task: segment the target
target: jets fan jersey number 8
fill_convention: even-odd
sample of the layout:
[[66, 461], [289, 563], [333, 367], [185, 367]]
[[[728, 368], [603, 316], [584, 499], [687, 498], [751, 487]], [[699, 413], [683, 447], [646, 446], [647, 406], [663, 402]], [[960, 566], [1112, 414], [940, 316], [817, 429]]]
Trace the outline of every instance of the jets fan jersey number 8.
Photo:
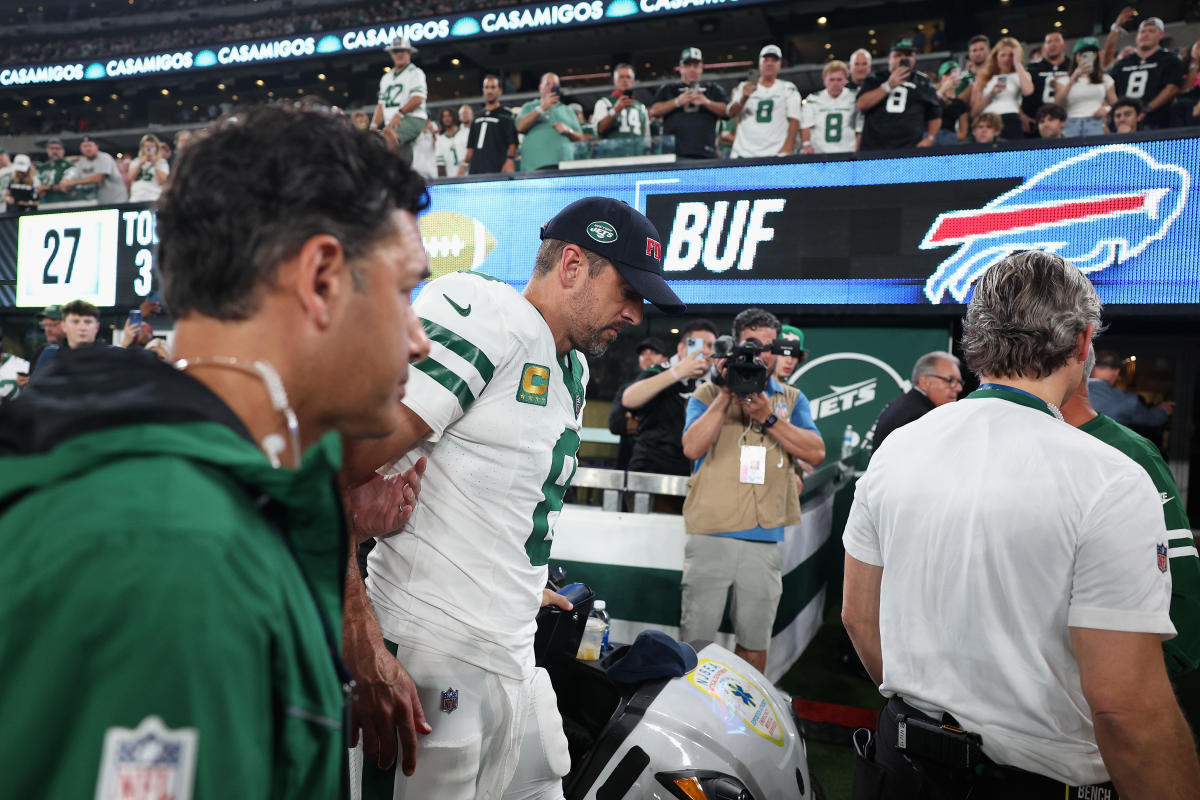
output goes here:
[[427, 285], [414, 305], [431, 341], [431, 355], [412, 370], [404, 403], [430, 426], [432, 433], [408, 454], [405, 465], [425, 455], [429, 460], [419, 501], [405, 532], [378, 543], [369, 560], [369, 591], [385, 633], [411, 646], [448, 654], [502, 674], [523, 678], [532, 667], [534, 623], [544, 584], [552, 530], [576, 464], [587, 375], [586, 361], [576, 350], [559, 357], [550, 331], [539, 312], [512, 287], [474, 272], [449, 274]]

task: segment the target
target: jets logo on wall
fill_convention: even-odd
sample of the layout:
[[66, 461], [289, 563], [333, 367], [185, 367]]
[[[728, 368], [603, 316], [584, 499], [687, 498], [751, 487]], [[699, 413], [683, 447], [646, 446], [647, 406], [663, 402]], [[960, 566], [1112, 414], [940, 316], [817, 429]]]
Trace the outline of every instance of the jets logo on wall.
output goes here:
[[843, 443], [847, 425], [852, 427], [850, 445], [857, 448], [880, 412], [892, 400], [909, 389], [912, 384], [883, 359], [859, 352], [835, 352], [812, 359], [801, 366], [789, 381], [808, 397], [813, 418], [825, 441], [827, 452], [838, 453]]

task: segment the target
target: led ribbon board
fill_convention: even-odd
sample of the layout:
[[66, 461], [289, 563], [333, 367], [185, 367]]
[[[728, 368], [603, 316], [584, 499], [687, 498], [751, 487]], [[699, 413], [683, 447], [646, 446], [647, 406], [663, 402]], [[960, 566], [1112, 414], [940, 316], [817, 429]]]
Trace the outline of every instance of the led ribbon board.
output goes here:
[[648, 214], [662, 237], [664, 276], [688, 304], [745, 306], [751, 304], [828, 306], [955, 307], [968, 300], [972, 284], [988, 267], [1014, 251], [1036, 249], [1058, 253], [1089, 274], [1105, 304], [1190, 305], [1200, 303], [1200, 198], [1191, 175], [1200, 174], [1200, 139], [1175, 139], [1089, 147], [1042, 148], [980, 153], [942, 152], [918, 157], [795, 162], [760, 165], [576, 175], [432, 186], [432, 208], [457, 225], [422, 225], [434, 275], [457, 269], [478, 269], [520, 287], [529, 279], [540, 226], [567, 203], [594, 193], [621, 199]]
[[142, 53], [89, 62], [63, 62], [51, 64], [13, 64], [0, 68], [0, 86], [65, 83], [152, 74], [172, 74], [224, 66], [288, 61], [384, 48], [397, 36], [407, 37], [416, 45], [570, 29], [604, 23], [634, 21], [697, 11], [719, 13], [722, 9], [762, 4], [772, 0], [578, 0], [574, 2], [543, 3], [403, 21], [395, 21], [310, 35], [272, 37], [258, 40], [219, 43], [178, 50]]

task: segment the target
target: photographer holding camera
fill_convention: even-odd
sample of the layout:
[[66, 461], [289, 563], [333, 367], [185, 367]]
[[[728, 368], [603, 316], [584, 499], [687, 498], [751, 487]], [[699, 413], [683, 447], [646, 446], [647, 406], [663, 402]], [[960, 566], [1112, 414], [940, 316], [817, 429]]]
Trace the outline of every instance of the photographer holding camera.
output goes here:
[[813, 422], [807, 400], [795, 388], [778, 383], [771, 375], [777, 355], [798, 355], [797, 342], [776, 341], [782, 326], [774, 315], [753, 307], [738, 314], [733, 323], [734, 336], [718, 339], [714, 346], [715, 375], [696, 389], [688, 404], [682, 444], [685, 455], [697, 462], [683, 512], [688, 537], [683, 568], [681, 623], [683, 640], [715, 639], [730, 588], [733, 592], [732, 614], [737, 642], [735, 653], [761, 671], [766, 666], [766, 652], [782, 587], [780, 542], [784, 539], [784, 527], [800, 522], [800, 505], [795, 480], [795, 458], [819, 465], [826, 455], [823, 441]]

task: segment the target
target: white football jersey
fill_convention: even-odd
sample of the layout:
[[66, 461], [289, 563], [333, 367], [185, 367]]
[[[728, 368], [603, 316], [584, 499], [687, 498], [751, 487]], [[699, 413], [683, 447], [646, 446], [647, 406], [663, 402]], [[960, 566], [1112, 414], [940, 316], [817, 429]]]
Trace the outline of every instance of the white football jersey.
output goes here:
[[0, 353], [0, 398], [14, 398], [20, 389], [16, 381], [19, 373], [29, 374], [30, 366], [29, 362], [19, 357], [6, 353]]
[[383, 123], [388, 125], [394, 113], [398, 111], [415, 95], [421, 97], [421, 103], [408, 115], [423, 118], [427, 117], [426, 100], [428, 93], [425, 73], [414, 64], [410, 63], [402, 70], [392, 70], [384, 73], [380, 80], [379, 87], [378, 102], [383, 105]]
[[436, 146], [437, 160], [437, 166], [444, 167], [446, 176], [456, 176], [461, 165], [467, 149], [467, 143], [469, 136], [469, 127], [460, 125], [456, 133], [452, 137], [441, 133], [438, 137]]
[[857, 150], [857, 134], [863, 130], [863, 118], [856, 105], [857, 93], [849, 89], [844, 89], [836, 98], [830, 97], [826, 89], [813, 93], [804, 100], [801, 111], [801, 129], [812, 129], [810, 141], [816, 154], [853, 152]]
[[[746, 101], [737, 119], [737, 126], [731, 156], [735, 158], [773, 156], [779, 154], [786, 141], [790, 118], [800, 120], [801, 99], [798, 89], [789, 81], [778, 79], [768, 88], [759, 83], [754, 91]], [[744, 81], [736, 87], [731, 97], [736, 99], [742, 95]]]
[[404, 470], [422, 456], [429, 458], [419, 500], [405, 531], [379, 542], [369, 557], [368, 592], [386, 638], [413, 648], [450, 656], [510, 678], [525, 679], [532, 673], [535, 621], [546, 580], [551, 535], [576, 465], [588, 371], [585, 358], [577, 350], [559, 357], [551, 332], [538, 310], [511, 286], [475, 272], [454, 272], [425, 286], [414, 305], [431, 341], [431, 354], [412, 369], [404, 404], [424, 420], [433, 431], [394, 466]]

